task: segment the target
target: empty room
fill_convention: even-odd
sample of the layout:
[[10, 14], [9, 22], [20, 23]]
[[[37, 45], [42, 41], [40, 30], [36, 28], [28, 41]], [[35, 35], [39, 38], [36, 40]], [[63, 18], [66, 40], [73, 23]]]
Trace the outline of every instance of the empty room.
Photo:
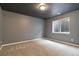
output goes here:
[[79, 3], [0, 3], [0, 56], [79, 56]]

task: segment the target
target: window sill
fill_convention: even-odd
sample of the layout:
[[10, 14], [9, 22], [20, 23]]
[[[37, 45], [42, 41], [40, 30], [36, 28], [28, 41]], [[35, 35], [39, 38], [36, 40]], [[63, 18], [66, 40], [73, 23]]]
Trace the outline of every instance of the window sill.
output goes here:
[[62, 34], [70, 34], [70, 32], [53, 32], [51, 33]]

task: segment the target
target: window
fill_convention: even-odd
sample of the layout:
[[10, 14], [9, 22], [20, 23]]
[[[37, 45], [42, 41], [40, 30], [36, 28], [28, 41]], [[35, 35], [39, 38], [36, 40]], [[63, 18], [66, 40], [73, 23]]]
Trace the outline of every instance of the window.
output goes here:
[[62, 33], [69, 34], [70, 33], [69, 29], [70, 31], [70, 25], [69, 27], [70, 23], [70, 18], [69, 17], [65, 17], [67, 18], [60, 19], [52, 22], [52, 32], [55, 33]]

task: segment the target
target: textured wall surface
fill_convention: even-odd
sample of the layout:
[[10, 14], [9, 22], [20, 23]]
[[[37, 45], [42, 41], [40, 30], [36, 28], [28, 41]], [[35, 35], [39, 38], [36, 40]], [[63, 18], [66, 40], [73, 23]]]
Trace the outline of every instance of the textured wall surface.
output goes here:
[[[69, 13], [56, 17], [49, 19], [45, 21], [45, 35], [43, 36], [50, 38], [54, 38], [60, 41], [62, 41], [74, 43], [79, 44], [79, 10]], [[56, 33], [52, 33], [52, 21], [55, 20], [63, 18], [65, 18], [66, 17], [70, 17], [70, 34], [62, 34]]]
[[16, 42], [21, 41], [23, 41], [37, 38], [42, 37], [43, 33], [44, 20], [42, 19], [37, 18], [28, 16], [15, 13], [7, 11], [2, 10], [4, 11], [2, 12], [3, 14], [3, 44]]

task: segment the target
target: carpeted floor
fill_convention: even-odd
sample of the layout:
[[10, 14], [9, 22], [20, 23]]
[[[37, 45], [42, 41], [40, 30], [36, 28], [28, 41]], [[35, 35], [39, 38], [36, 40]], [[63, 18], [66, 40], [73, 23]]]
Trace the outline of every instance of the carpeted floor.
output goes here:
[[3, 47], [1, 51], [0, 50], [0, 55], [3, 56], [64, 56], [71, 55], [69, 56], [75, 55], [73, 56], [78, 55], [79, 55], [79, 48], [74, 47], [66, 45], [59, 43], [58, 43], [51, 41], [43, 39], [40, 38], [40, 39], [28, 42], [17, 44], [7, 46]]

